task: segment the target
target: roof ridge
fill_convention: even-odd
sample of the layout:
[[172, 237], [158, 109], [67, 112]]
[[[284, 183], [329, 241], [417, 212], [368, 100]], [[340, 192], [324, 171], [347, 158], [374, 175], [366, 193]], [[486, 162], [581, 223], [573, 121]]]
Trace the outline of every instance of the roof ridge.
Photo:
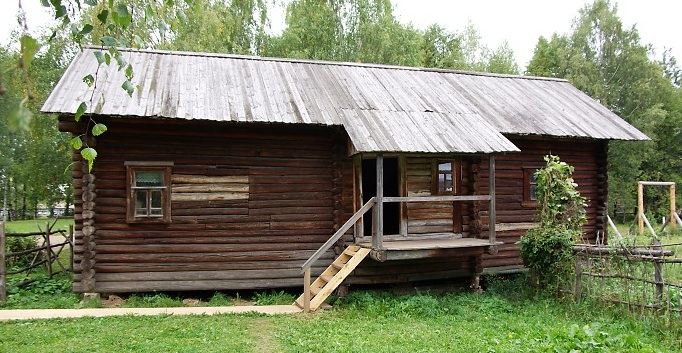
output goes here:
[[[529, 76], [508, 74], [481, 72], [439, 68], [416, 67], [395, 65], [368, 63], [305, 59], [269, 57], [250, 55], [201, 52], [179, 51], [151, 49], [118, 48], [119, 51], [148, 53], [152, 54], [185, 56], [208, 57], [263, 61], [299, 63], [307, 64], [358, 67], [415, 71], [428, 72], [447, 73], [463, 75], [518, 79], [569, 82], [565, 79], [551, 77]], [[104, 46], [87, 45], [82, 46], [87, 49], [104, 49]]]

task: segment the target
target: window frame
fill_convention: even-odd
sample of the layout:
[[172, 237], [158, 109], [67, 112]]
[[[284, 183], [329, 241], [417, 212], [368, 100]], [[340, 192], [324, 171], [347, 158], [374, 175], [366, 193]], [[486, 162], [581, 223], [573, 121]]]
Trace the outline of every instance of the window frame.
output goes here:
[[[434, 159], [432, 166], [432, 171], [431, 194], [435, 196], [436, 195], [460, 195], [461, 179], [461, 161], [455, 157], [450, 159]], [[446, 163], [451, 163], [451, 169], [450, 174], [452, 178], [452, 191], [441, 191], [440, 184], [440, 174], [441, 176], [439, 165]]]
[[[538, 170], [542, 168], [542, 166], [522, 166], [523, 176], [523, 191], [522, 206], [527, 207], [537, 207], [538, 205], [537, 195], [533, 195], [531, 191], [533, 185], [537, 186], [537, 182], [534, 178], [534, 174]], [[535, 196], [535, 198], [532, 197]]]
[[[124, 163], [126, 170], [126, 219], [127, 223], [171, 223], [171, 175], [173, 162], [150, 162], [128, 161]], [[161, 190], [161, 206], [162, 214], [159, 216], [149, 214], [147, 215], [136, 215], [136, 190]], [[163, 186], [159, 187], [151, 187], [147, 188], [134, 186], [136, 172], [147, 172], [145, 171], [159, 172], [163, 172]]]

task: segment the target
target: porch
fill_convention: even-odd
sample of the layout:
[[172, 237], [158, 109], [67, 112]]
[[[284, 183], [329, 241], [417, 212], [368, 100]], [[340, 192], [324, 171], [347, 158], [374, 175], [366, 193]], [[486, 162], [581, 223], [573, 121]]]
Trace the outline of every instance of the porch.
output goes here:
[[500, 242], [491, 243], [488, 239], [470, 238], [464, 238], [454, 233], [449, 234], [441, 233], [436, 234], [425, 234], [413, 235], [385, 238], [382, 249], [373, 249], [370, 241], [358, 242], [356, 244], [363, 248], [372, 250], [369, 255], [373, 260], [382, 262], [387, 261], [405, 260], [436, 257], [443, 257], [466, 254], [474, 256], [482, 255], [484, 253], [494, 253], [497, 246], [503, 244]]
[[[295, 303], [307, 311], [317, 309], [322, 303], [365, 258], [369, 257], [378, 262], [419, 259], [437, 257], [466, 257], [472, 263], [471, 272], [471, 290], [480, 290], [479, 279], [483, 270], [481, 257], [485, 253], [496, 254], [498, 246], [503, 243], [496, 241], [495, 220], [495, 158], [489, 155], [489, 177], [490, 182], [488, 195], [453, 195], [384, 197], [384, 180], [383, 155], [379, 154], [376, 158], [376, 196], [372, 197], [325, 242], [302, 266], [304, 277], [304, 292]], [[427, 203], [434, 202], [450, 202], [454, 203], [473, 202], [488, 202], [488, 239], [473, 237], [463, 237], [461, 233], [442, 233], [410, 234], [406, 232], [406, 227], [400, 226], [400, 234], [384, 235], [384, 205], [390, 203], [406, 204], [413, 202]], [[311, 266], [353, 228], [354, 245], [347, 247], [339, 256], [315, 281], [311, 283]], [[363, 215], [372, 211], [371, 236], [364, 236]]]

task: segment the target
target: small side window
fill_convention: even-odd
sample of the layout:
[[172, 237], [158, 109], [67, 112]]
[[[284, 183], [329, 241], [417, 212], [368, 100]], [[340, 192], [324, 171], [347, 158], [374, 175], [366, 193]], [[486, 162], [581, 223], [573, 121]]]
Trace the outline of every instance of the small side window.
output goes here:
[[523, 167], [523, 180], [524, 178], [523, 187], [523, 206], [533, 207], [537, 206], [537, 181], [535, 176], [535, 172], [542, 167]]
[[170, 222], [171, 208], [171, 163], [163, 162], [127, 162], [127, 221], [130, 223], [166, 223]]

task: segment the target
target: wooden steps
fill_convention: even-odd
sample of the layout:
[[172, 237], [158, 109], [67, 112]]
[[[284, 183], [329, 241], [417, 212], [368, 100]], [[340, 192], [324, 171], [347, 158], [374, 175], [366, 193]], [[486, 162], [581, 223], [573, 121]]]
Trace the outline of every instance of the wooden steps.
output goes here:
[[[347, 247], [344, 251], [310, 286], [310, 310], [317, 310], [322, 304], [343, 281], [359, 264], [370, 252], [370, 249], [365, 248], [355, 245]], [[304, 308], [304, 293], [293, 303], [301, 308]]]

